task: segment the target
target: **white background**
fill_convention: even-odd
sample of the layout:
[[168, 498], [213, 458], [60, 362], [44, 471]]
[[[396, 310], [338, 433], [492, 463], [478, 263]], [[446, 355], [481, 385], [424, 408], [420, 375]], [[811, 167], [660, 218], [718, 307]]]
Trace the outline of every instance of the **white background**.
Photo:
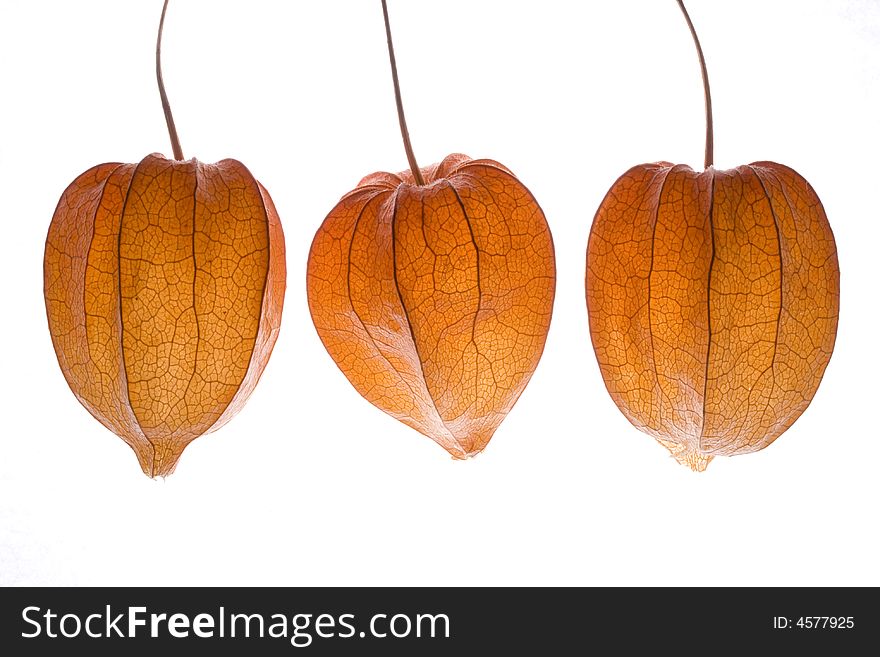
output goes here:
[[628, 425], [605, 391], [589, 342], [583, 283], [585, 249], [592, 216], [610, 184], [631, 165], [656, 159], [702, 166], [703, 104], [698, 65], [687, 28], [674, 0], [599, 2], [451, 0], [389, 2], [412, 143], [423, 167], [454, 151], [497, 159], [518, 174], [542, 205], [556, 240], [558, 270], [556, 306], [544, 357], [529, 386], [482, 456], [458, 463], [432, 442], [362, 400], [326, 354], [310, 322], [305, 296], [305, 264], [311, 238], [332, 205], [367, 173], [406, 168], [394, 107], [379, 0], [317, 2], [172, 0], [165, 25], [165, 79], [186, 156], [211, 162], [228, 156], [243, 160], [273, 195], [285, 228], [289, 274], [283, 327], [272, 359], [248, 406], [226, 427], [189, 445], [175, 473], [165, 481], [145, 478], [129, 448], [91, 418], [69, 391], [54, 358], [41, 294], [43, 242], [59, 194], [80, 172], [102, 161], [136, 162], [152, 151], [171, 154], [154, 79], [154, 42], [161, 1], [0, 2], [0, 347], [0, 584], [360, 585], [880, 585], [878, 525], [878, 250], [880, 3], [868, 1], [690, 0], [690, 8], [707, 56], [716, 112], [716, 166], [722, 169], [766, 158], [794, 166], [820, 193], [837, 239], [843, 285], [836, 351], [812, 405], [788, 433], [759, 454], [717, 459], [700, 475], [676, 464], [656, 442]]

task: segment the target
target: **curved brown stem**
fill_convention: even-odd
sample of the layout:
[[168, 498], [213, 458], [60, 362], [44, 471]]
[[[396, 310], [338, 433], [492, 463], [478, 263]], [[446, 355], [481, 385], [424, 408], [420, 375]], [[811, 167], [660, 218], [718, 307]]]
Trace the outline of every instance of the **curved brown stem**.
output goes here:
[[677, 0], [683, 14], [690, 30], [697, 52], [699, 59], [704, 90], [706, 121], [706, 132], [704, 168], [708, 168], [713, 165], [714, 146], [712, 109], [710, 89], [707, 70], [703, 53], [696, 31], [689, 15], [682, 0]]
[[161, 67], [161, 43], [165, 17], [169, 0], [164, 0], [158, 31], [156, 50], [156, 73], [160, 96], [170, 138], [172, 146], [173, 154], [175, 160], [184, 160], [183, 155], [164, 85]]
[[385, 26], [393, 82], [398, 116], [402, 137], [410, 168], [417, 185], [422, 186], [425, 184], [414, 155], [405, 119], [400, 90], [395, 57], [394, 53], [386, 0], [381, 0]]

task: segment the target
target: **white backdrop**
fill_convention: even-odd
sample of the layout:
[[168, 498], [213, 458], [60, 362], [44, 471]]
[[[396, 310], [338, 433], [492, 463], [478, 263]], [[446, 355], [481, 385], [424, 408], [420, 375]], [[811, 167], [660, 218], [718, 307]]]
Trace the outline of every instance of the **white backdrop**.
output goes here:
[[812, 406], [779, 441], [756, 455], [716, 459], [702, 475], [678, 465], [649, 437], [632, 428], [607, 396], [590, 346], [584, 297], [584, 256], [592, 215], [613, 180], [632, 164], [660, 159], [702, 165], [703, 105], [699, 71], [689, 33], [674, 0], [600, 2], [452, 0], [391, 0], [389, 7], [409, 124], [417, 159], [425, 166], [455, 151], [498, 160], [513, 170], [541, 202], [556, 240], [558, 272], [556, 307], [544, 357], [529, 386], [482, 456], [455, 463], [441, 448], [362, 400], [326, 354], [310, 322], [305, 296], [305, 263], [312, 235], [331, 207], [367, 173], [406, 168], [395, 112], [379, 0], [313, 2], [172, 0], [166, 20], [164, 52], [165, 79], [185, 155], [210, 162], [229, 156], [242, 160], [271, 192], [285, 226], [289, 274], [283, 326], [272, 360], [247, 407], [228, 426], [189, 445], [174, 475], [163, 481], [144, 477], [130, 448], [93, 420], [70, 393], [54, 358], [41, 293], [43, 242], [58, 197], [74, 176], [102, 161], [136, 162], [152, 151], [171, 154], [154, 78], [154, 38], [162, 1], [3, 1], [0, 5], [0, 204], [2, 210], [0, 432], [0, 584], [525, 585], [880, 585], [878, 525], [878, 255], [877, 155], [880, 150], [880, 3], [867, 0], [743, 0], [733, 3], [691, 0], [689, 6], [706, 54], [714, 94], [717, 168], [769, 158], [793, 166], [817, 188], [837, 238], [842, 276], [841, 316], [836, 350]]

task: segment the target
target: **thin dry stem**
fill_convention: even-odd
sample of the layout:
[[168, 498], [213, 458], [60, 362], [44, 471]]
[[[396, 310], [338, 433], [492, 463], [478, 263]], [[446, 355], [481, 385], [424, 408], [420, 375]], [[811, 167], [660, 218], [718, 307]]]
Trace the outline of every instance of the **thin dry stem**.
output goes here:
[[707, 169], [713, 165], [714, 151], [713, 121], [710, 88], [704, 55], [696, 32], [694, 26], [682, 0], [677, 0], [683, 14], [690, 30], [697, 52], [701, 69], [702, 78], [704, 90], [706, 121], [706, 134], [704, 168]]
[[382, 6], [393, 82], [398, 116], [402, 137], [410, 168], [417, 185], [422, 186], [425, 184], [416, 160], [410, 140], [405, 118], [403, 108], [396, 64], [387, 7], [386, 0], [382, 0]]
[[158, 31], [156, 50], [156, 72], [158, 85], [163, 109], [171, 142], [173, 154], [175, 160], [183, 160], [184, 158], [164, 85], [161, 67], [161, 45], [164, 23], [169, 0], [164, 0]]

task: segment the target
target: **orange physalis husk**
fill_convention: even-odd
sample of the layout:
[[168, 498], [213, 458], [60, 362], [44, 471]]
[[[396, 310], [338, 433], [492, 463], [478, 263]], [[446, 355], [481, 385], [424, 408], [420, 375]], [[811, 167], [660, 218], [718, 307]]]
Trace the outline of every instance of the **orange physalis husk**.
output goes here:
[[662, 443], [679, 462], [702, 471], [714, 456], [743, 454], [763, 449], [789, 428], [807, 407], [817, 389], [831, 355], [838, 323], [839, 271], [834, 238], [820, 200], [807, 181], [790, 168], [771, 162], [759, 162], [729, 170], [693, 171], [690, 167], [662, 162], [633, 167], [611, 187], [594, 218], [587, 254], [586, 292], [592, 342], [608, 392], [630, 422]]
[[464, 459], [482, 451], [529, 381], [541, 356], [550, 322], [555, 288], [555, 264], [553, 243], [544, 215], [530, 192], [503, 166], [491, 160], [473, 160], [456, 153], [437, 165], [421, 169], [425, 185], [416, 185], [412, 173], [377, 173], [367, 177], [330, 212], [314, 238], [309, 257], [307, 280], [309, 306], [315, 326], [328, 352], [358, 392], [374, 405], [437, 442], [455, 458]]
[[281, 225], [269, 194], [240, 162], [228, 159], [215, 164], [170, 160], [154, 153], [136, 164], [105, 163], [83, 173], [63, 192], [49, 229], [44, 260], [44, 289], [50, 332], [61, 369], [76, 397], [101, 423], [121, 437], [134, 451], [144, 472], [150, 477], [170, 475], [186, 445], [199, 436], [222, 426], [242, 408], [264, 369], [278, 335], [285, 287], [285, 249]]

